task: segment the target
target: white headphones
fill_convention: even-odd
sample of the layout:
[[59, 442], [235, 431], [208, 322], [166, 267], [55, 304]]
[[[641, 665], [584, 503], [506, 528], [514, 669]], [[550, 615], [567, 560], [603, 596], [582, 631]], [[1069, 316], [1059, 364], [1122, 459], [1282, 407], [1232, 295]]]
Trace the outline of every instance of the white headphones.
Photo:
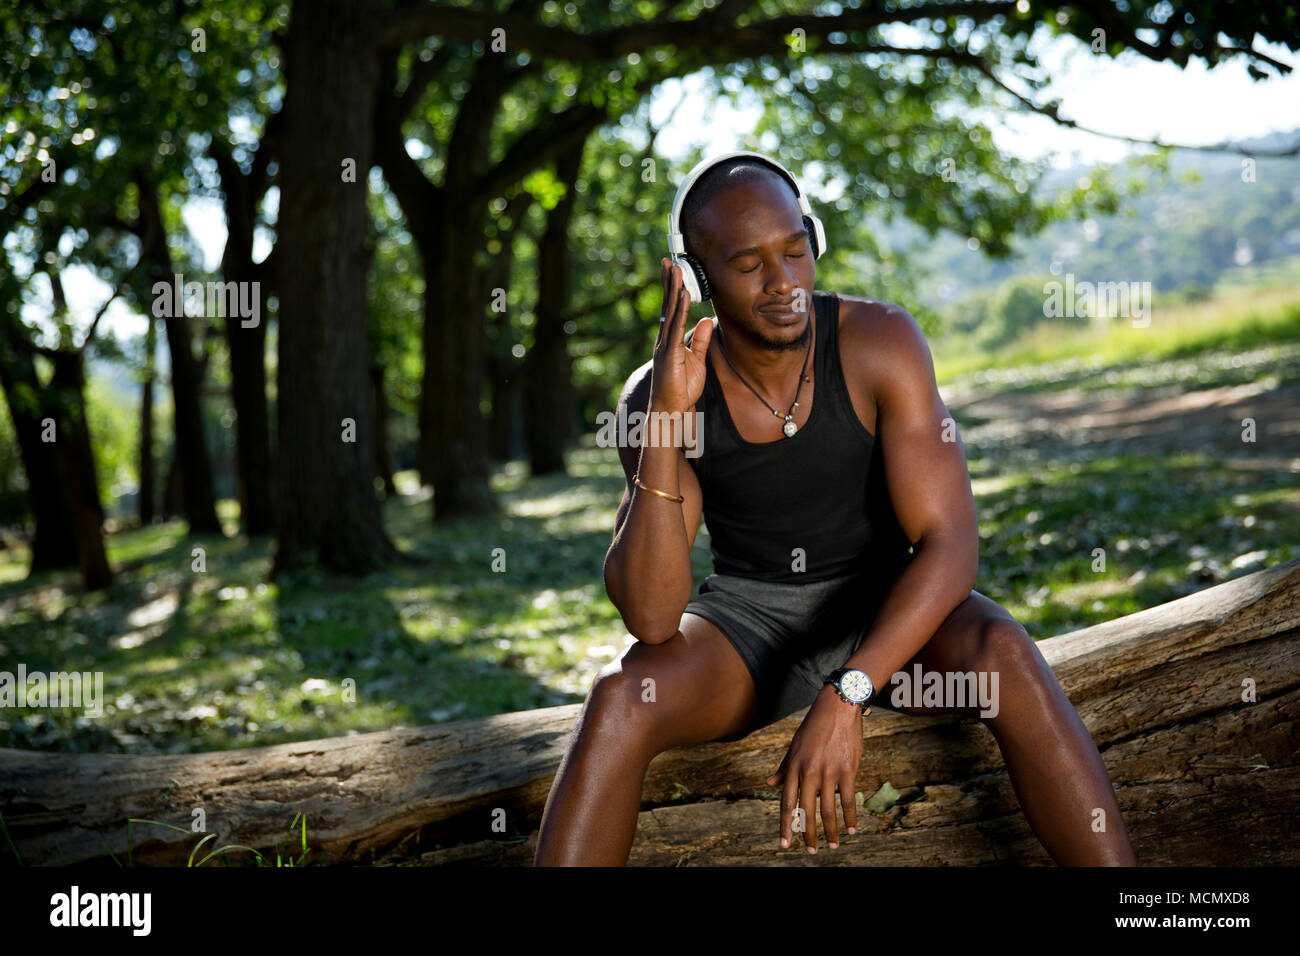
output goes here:
[[691, 188], [706, 171], [722, 161], [737, 157], [748, 157], [766, 164], [782, 175], [794, 188], [815, 259], [819, 259], [827, 249], [823, 223], [813, 213], [807, 199], [792, 175], [778, 162], [755, 152], [741, 150], [724, 153], [702, 161], [693, 168], [678, 188], [669, 218], [668, 244], [672, 263], [681, 266], [684, 287], [689, 294], [691, 303], [699, 303], [712, 297], [712, 291], [701, 261], [686, 253], [683, 235], [680, 231], [680, 218], [685, 199]]

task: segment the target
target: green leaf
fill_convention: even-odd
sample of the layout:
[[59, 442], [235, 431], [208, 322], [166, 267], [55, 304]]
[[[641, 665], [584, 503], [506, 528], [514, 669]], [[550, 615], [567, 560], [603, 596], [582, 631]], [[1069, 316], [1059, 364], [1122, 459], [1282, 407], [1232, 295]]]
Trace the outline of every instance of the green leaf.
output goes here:
[[868, 811], [875, 813], [883, 813], [898, 802], [901, 795], [887, 780], [866, 802], [865, 806]]

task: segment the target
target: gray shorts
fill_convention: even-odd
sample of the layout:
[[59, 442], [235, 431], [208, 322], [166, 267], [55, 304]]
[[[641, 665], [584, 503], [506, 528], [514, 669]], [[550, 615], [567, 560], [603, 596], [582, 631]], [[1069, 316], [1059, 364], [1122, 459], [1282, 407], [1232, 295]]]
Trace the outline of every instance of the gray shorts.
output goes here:
[[[890, 588], [914, 556], [910, 552], [886, 564], [844, 577], [805, 583], [771, 583], [738, 576], [713, 573], [704, 578], [697, 596], [689, 601], [684, 610], [711, 621], [736, 648], [754, 680], [758, 704], [748, 727], [719, 741], [736, 741], [814, 703], [828, 673], [842, 666], [861, 644]], [[888, 706], [888, 693], [879, 688], [872, 706]]]

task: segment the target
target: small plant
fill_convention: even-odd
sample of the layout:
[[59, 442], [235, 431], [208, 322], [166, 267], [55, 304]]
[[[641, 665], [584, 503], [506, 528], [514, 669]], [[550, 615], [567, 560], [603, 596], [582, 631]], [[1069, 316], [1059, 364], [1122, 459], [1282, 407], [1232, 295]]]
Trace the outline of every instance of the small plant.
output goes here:
[[23, 865], [22, 859], [8, 832], [3, 819], [3, 815], [0, 813], [0, 832], [3, 832], [4, 837], [9, 848], [14, 855], [17, 861], [19, 866]]
[[[259, 867], [271, 865], [265, 856], [253, 848], [244, 845], [230, 844], [217, 848], [195, 863], [195, 857], [204, 844], [216, 837], [215, 833], [206, 836], [199, 840], [190, 853], [187, 866], [200, 866], [217, 855], [232, 850], [245, 850], [253, 854]], [[281, 853], [278, 842], [276, 846], [275, 866], [302, 866], [308, 855], [305, 814], [297, 813], [288, 827], [288, 832], [292, 837], [301, 817], [300, 835], [301, 853], [297, 858]], [[127, 866], [131, 865], [130, 849], [131, 845], [131, 824], [135, 822], [154, 824], [185, 833], [192, 832], [187, 829], [160, 821], [138, 818], [128, 818], [128, 849]], [[110, 850], [109, 855], [121, 866]]]

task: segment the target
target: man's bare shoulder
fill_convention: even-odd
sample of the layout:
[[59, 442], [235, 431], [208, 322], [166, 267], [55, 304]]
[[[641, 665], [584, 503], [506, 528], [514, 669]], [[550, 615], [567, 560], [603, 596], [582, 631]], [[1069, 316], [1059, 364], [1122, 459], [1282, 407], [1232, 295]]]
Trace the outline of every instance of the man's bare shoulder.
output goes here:
[[868, 298], [841, 294], [839, 333], [841, 360], [849, 362], [866, 373], [874, 383], [881, 376], [914, 375], [933, 376], [930, 351], [923, 332], [911, 313], [897, 304]]
[[620, 394], [619, 400], [620, 404], [626, 403], [629, 411], [644, 411], [648, 402], [652, 382], [653, 358], [633, 371], [626, 380]]

